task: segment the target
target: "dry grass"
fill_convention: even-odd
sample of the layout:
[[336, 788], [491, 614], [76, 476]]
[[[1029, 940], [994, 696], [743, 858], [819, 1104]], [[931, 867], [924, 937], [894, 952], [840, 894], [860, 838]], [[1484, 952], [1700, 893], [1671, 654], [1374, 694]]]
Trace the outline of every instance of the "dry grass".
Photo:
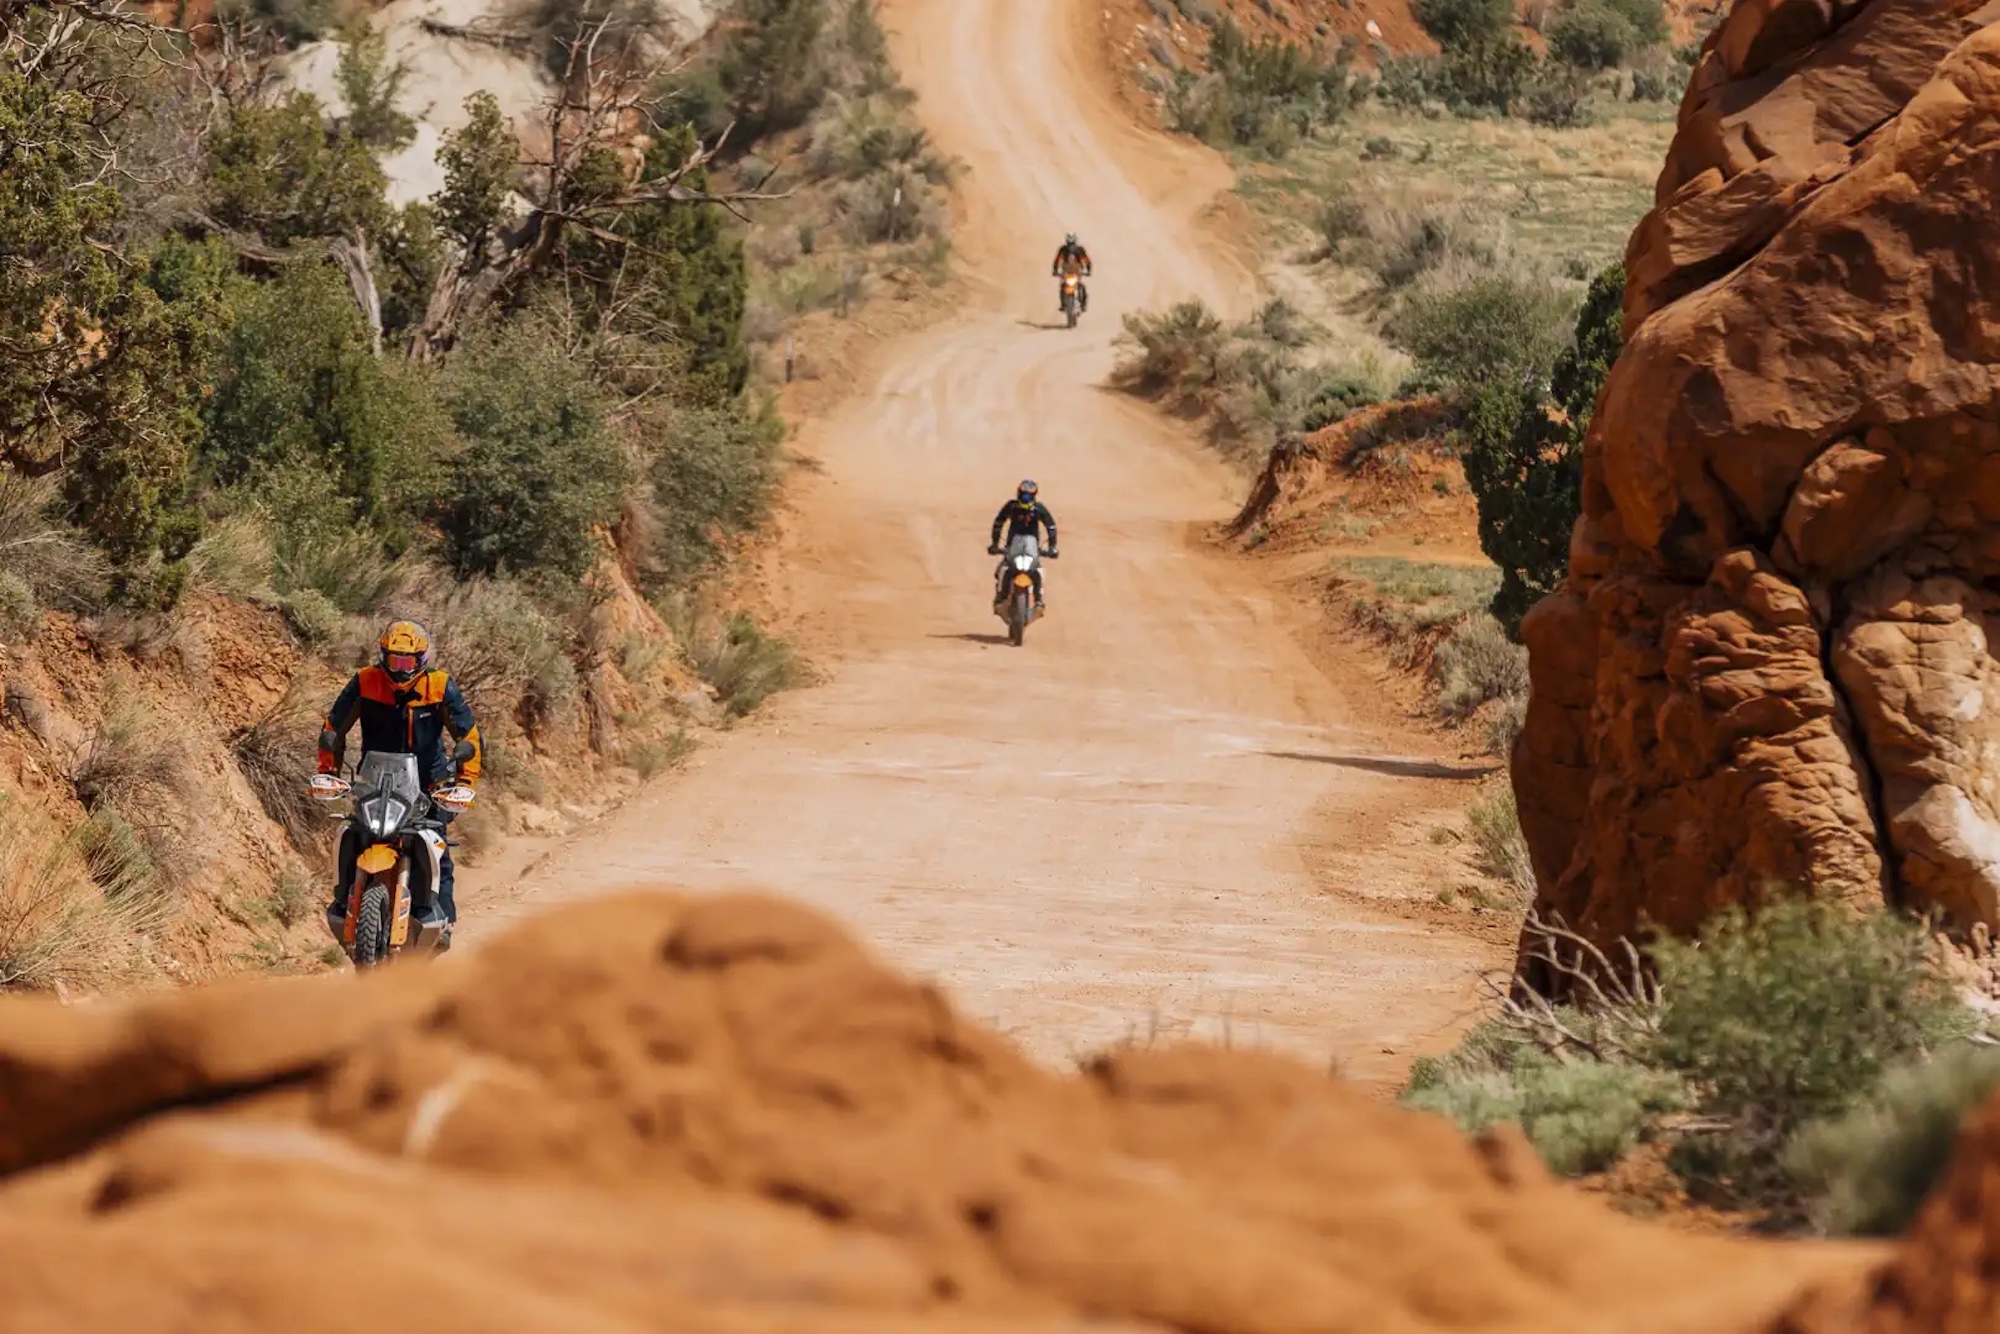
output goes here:
[[126, 683], [110, 683], [106, 708], [94, 729], [70, 758], [69, 779], [77, 797], [93, 817], [86, 827], [93, 853], [115, 848], [114, 858], [125, 871], [136, 867], [143, 878], [160, 885], [183, 884], [196, 873], [191, 813], [198, 792], [190, 752], [182, 731]]
[[1525, 838], [1520, 828], [1512, 785], [1501, 783], [1467, 809], [1467, 824], [1475, 864], [1482, 873], [1506, 885], [1520, 902], [1525, 903], [1533, 898], [1536, 888], [1535, 877]]
[[1600, 125], [1556, 130], [1512, 120], [1435, 119], [1374, 106], [1295, 154], [1281, 166], [1244, 163], [1237, 191], [1261, 213], [1301, 237], [1318, 237], [1324, 203], [1346, 188], [1365, 199], [1393, 203], [1400, 197], [1462, 207], [1476, 214], [1490, 241], [1531, 268], [1595, 270], [1620, 256], [1631, 229], [1652, 204], [1652, 187], [1673, 131], [1672, 108], [1650, 104], [1611, 103]]
[[165, 901], [145, 887], [146, 872], [113, 843], [91, 848], [81, 830], [63, 833], [48, 816], [15, 797], [0, 794], [0, 845], [7, 853], [0, 861], [0, 989], [92, 989], [138, 978], [152, 969], [146, 953], [149, 935], [165, 925], [168, 914]]
[[310, 858], [323, 859], [330, 853], [330, 823], [307, 790], [316, 768], [316, 740], [322, 720], [322, 692], [313, 691], [302, 678], [295, 681], [284, 697], [234, 744], [236, 765], [267, 815], [283, 830], [294, 848]]
[[731, 718], [747, 715], [774, 694], [803, 683], [807, 677], [806, 667], [787, 641], [767, 634], [745, 615], [726, 616], [682, 598], [665, 602], [659, 610], [680, 643], [685, 662], [714, 689], [725, 712]]

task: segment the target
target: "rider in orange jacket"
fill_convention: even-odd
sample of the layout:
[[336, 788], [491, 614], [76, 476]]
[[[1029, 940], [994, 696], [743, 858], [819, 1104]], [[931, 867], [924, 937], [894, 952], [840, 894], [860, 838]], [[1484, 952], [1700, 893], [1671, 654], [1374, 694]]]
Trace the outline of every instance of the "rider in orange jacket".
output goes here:
[[[1088, 300], [1087, 285], [1081, 281], [1081, 277], [1091, 274], [1092, 266], [1089, 254], [1080, 244], [1075, 233], [1069, 233], [1056, 253], [1052, 267], [1052, 276], [1059, 279], [1069, 272], [1075, 272], [1080, 275], [1078, 285], [1078, 303], [1080, 312], [1087, 311]], [[1058, 309], [1061, 309], [1061, 291], [1058, 287]]]

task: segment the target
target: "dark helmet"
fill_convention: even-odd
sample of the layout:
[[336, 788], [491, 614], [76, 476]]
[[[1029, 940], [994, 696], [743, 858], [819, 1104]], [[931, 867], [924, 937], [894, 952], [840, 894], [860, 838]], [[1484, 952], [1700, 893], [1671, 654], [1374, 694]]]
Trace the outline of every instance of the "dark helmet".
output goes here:
[[399, 684], [406, 684], [429, 667], [432, 647], [430, 636], [422, 625], [411, 621], [396, 621], [385, 630], [378, 642], [379, 662], [384, 671]]
[[1037, 484], [1033, 480], [1025, 479], [1019, 483], [1017, 490], [1017, 501], [1025, 506], [1034, 503], [1038, 490]]

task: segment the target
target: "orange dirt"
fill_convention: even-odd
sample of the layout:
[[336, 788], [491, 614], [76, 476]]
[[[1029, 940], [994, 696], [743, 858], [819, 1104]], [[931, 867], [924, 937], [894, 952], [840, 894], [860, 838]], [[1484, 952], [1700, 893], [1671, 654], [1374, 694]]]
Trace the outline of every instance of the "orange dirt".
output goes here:
[[1805, 1283], [1854, 1275], [1878, 1248], [1758, 1244], [1674, 1234], [1632, 1222], [1550, 1181], [1516, 1133], [1468, 1145], [1444, 1121], [1386, 1106], [1303, 1065], [1213, 1048], [1122, 1052], [1068, 1076], [1048, 1071], [961, 1016], [937, 991], [886, 972], [822, 917], [769, 899], [646, 893], [571, 907], [465, 956], [370, 976], [239, 983], [106, 1006], [0, 1003], [0, 1324], [41, 1334], [282, 1329], [294, 1334], [398, 1330], [636, 1334], [640, 1331], [1244, 1331], [1751, 1334]]

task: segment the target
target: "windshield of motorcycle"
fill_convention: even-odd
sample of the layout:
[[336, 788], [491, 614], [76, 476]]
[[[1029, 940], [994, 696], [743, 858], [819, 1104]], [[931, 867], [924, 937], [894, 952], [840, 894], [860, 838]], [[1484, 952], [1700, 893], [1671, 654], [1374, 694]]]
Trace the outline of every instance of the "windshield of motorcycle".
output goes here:
[[386, 838], [402, 829], [417, 813], [422, 803], [419, 767], [415, 755], [371, 752], [364, 754], [357, 769], [355, 781], [355, 815], [366, 831], [376, 838]]

